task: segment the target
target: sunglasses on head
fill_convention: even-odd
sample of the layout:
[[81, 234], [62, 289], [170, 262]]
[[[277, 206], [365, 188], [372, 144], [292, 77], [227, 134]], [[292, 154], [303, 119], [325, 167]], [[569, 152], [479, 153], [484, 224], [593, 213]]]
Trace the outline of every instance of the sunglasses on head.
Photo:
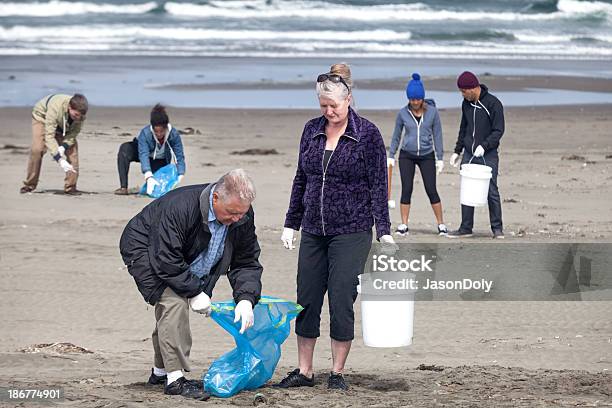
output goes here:
[[317, 78], [317, 82], [323, 82], [327, 80], [328, 80], [334, 83], [342, 83], [350, 92], [350, 88], [349, 86], [341, 76], [337, 74], [325, 73], [327, 74], [320, 74]]

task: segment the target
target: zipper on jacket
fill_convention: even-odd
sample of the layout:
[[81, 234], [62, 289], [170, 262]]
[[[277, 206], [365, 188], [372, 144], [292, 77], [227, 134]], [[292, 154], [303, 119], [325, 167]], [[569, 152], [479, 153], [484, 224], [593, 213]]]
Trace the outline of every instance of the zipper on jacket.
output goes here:
[[475, 135], [475, 128], [476, 122], [475, 120], [476, 106], [474, 106], [473, 115], [473, 132], [472, 139], [473, 137], [472, 150], [472, 156], [474, 153]]
[[[326, 177], [326, 172], [334, 152], [335, 152], [335, 148], [330, 155], [327, 164], [323, 169], [323, 174], [321, 192], [321, 199], [320, 201], [321, 211], [322, 231], [324, 237], [325, 235], [325, 227], [323, 211], [323, 205], [324, 189]], [[323, 154], [322, 165], [323, 168], [323, 163], [325, 155], [325, 151]], [[336, 145], [336, 148], [338, 148], [338, 145]]]
[[415, 116], [413, 114], [409, 108], [408, 110], [409, 112], [414, 121], [417, 126], [417, 156], [421, 155], [420, 154], [420, 126], [424, 119], [424, 112], [423, 110], [423, 114], [421, 117], [421, 121], [419, 122], [417, 121]]
[[[471, 103], [471, 104], [474, 108], [473, 115], [473, 132], [472, 139], [473, 137], [472, 150], [472, 155], [474, 154], [475, 136], [475, 130], [476, 120], [475, 116], [476, 112], [476, 109], [484, 109], [490, 118], [490, 114], [488, 110], [479, 100], [476, 101], [477, 104]], [[479, 104], [483, 107], [482, 108], [477, 105], [478, 104]]]
[[[322, 227], [322, 232], [324, 236], [326, 235], [325, 231], [325, 227], [323, 209], [323, 205], [324, 189], [327, 169], [330, 163], [334, 153], [339, 147], [340, 141], [343, 137], [347, 137], [357, 142], [358, 140], [351, 136], [344, 133], [339, 137], [338, 142], [335, 148], [330, 155], [327, 165], [323, 169], [323, 175], [321, 191], [320, 207]], [[327, 137], [325, 133], [318, 133], [315, 137], [321, 135]], [[323, 162], [325, 154], [323, 154], [322, 163], [321, 162], [323, 168]]]
[[474, 107], [473, 112], [473, 129], [472, 140], [473, 138], [472, 147], [472, 155], [474, 155], [475, 136], [476, 117], [475, 116], [477, 107], [479, 109], [480, 109], [478, 106], [473, 103], [470, 104]]

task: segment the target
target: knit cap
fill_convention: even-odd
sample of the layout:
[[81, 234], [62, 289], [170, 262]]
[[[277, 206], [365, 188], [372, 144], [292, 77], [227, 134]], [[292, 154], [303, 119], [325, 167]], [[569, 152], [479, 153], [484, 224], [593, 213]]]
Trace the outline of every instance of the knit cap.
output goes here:
[[457, 81], [457, 85], [459, 89], [472, 89], [477, 87], [480, 85], [478, 79], [474, 73], [468, 71], [464, 71], [458, 78]]
[[425, 90], [419, 74], [414, 72], [412, 75], [412, 80], [408, 84], [406, 90], [406, 94], [408, 99], [424, 99], [425, 95]]

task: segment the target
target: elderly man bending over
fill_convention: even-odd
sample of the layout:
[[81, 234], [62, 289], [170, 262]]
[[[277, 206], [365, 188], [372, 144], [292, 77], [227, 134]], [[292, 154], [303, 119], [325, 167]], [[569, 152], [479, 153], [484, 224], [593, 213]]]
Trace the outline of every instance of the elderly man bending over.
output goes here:
[[155, 306], [156, 327], [153, 332], [154, 365], [148, 383], [152, 385], [165, 384], [164, 393], [203, 400], [210, 396], [203, 391], [201, 381], [187, 380], [182, 371], [190, 371], [189, 357], [192, 341], [189, 323], [189, 309], [207, 316], [210, 312], [212, 291], [221, 274], [227, 274], [236, 304], [235, 321], [241, 321], [241, 332], [252, 326], [254, 321], [253, 308], [260, 298], [262, 267], [258, 260], [260, 249], [255, 231], [254, 214], [251, 204], [256, 195], [251, 178], [240, 168], [223, 175], [216, 183], [188, 186], [176, 189], [149, 204], [127, 224], [120, 241], [121, 255], [145, 301]]

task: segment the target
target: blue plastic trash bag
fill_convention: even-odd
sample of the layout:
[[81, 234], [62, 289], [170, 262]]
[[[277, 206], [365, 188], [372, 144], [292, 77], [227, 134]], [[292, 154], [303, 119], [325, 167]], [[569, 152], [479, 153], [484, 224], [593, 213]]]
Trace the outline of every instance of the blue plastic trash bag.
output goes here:
[[251, 390], [261, 387], [272, 377], [281, 355], [281, 346], [290, 333], [290, 323], [299, 313], [303, 308], [297, 303], [278, 298], [263, 296], [254, 309], [254, 325], [242, 334], [239, 333], [241, 321], [234, 323], [234, 301], [216, 302], [212, 304], [211, 318], [233, 336], [236, 343], [236, 348], [218, 358], [212, 364], [203, 378], [204, 389], [212, 395], [219, 397], [230, 397], [243, 390]]
[[[178, 183], [178, 172], [176, 164], [171, 163], [157, 170], [153, 175], [155, 179], [160, 184], [155, 186], [153, 192], [148, 196], [152, 198], [158, 198], [175, 188]], [[140, 192], [141, 195], [147, 195], [146, 190], [146, 182], [141, 189]]]

